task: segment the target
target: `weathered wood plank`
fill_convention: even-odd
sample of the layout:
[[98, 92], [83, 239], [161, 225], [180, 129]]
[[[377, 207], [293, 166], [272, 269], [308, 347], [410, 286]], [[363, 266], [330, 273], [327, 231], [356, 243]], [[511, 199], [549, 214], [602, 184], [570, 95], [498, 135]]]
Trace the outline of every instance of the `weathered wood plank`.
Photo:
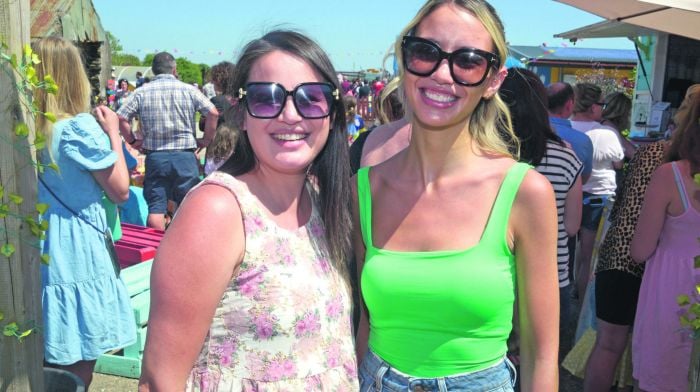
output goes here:
[[[5, 317], [1, 325], [12, 320], [25, 327], [29, 321], [41, 324], [41, 289], [39, 267], [39, 254], [35, 237], [31, 236], [27, 227], [9, 216], [0, 220], [0, 225], [3, 230], [0, 234], [0, 247], [9, 239], [16, 249], [9, 261], [0, 255], [0, 309]], [[5, 189], [5, 194], [12, 193], [21, 195], [25, 201], [18, 207], [11, 205], [11, 212], [17, 216], [33, 215], [37, 189], [36, 173], [31, 161], [34, 155], [26, 139], [17, 139], [13, 131], [15, 124], [21, 121], [27, 122], [33, 128], [19, 103], [14, 78], [8, 75], [7, 69], [0, 69], [0, 182]], [[17, 339], [0, 336], [0, 387], [4, 391], [43, 391], [42, 357], [43, 351], [41, 336], [35, 333], [20, 343]], [[0, 0], [0, 38], [8, 45], [10, 53], [20, 56], [22, 44], [29, 42], [30, 7], [29, 0]]]
[[131, 297], [141, 293], [150, 289], [150, 277], [152, 265], [152, 259], [123, 269], [121, 272], [121, 277], [125, 284], [128, 292]]
[[137, 329], [137, 338], [135, 343], [125, 348], [124, 349], [124, 356], [127, 357], [142, 359], [142, 355], [144, 350], [147, 333], [147, 326]]
[[95, 371], [99, 373], [108, 374], [131, 378], [139, 378], [141, 373], [141, 358], [132, 358], [119, 355], [109, 354], [103, 354], [98, 359], [96, 364]]

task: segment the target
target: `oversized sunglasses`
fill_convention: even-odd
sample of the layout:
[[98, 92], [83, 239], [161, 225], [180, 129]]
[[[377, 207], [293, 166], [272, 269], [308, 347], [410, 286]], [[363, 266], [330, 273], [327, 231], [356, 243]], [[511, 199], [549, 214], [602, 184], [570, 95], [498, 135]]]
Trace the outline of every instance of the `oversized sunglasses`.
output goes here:
[[339, 91], [330, 83], [318, 82], [301, 83], [291, 91], [286, 90], [281, 84], [272, 82], [252, 82], [239, 89], [239, 99], [244, 100], [248, 113], [254, 118], [269, 119], [278, 117], [285, 107], [288, 95], [292, 97], [293, 104], [300, 116], [306, 119], [317, 119], [324, 118], [330, 115], [339, 97]]
[[418, 76], [429, 76], [437, 69], [443, 59], [447, 59], [451, 76], [456, 83], [465, 86], [478, 86], [485, 80], [490, 68], [498, 69], [500, 65], [500, 60], [497, 55], [483, 50], [472, 48], [464, 48], [451, 52], [445, 52], [433, 41], [413, 36], [404, 36], [402, 42], [403, 66], [409, 72]]

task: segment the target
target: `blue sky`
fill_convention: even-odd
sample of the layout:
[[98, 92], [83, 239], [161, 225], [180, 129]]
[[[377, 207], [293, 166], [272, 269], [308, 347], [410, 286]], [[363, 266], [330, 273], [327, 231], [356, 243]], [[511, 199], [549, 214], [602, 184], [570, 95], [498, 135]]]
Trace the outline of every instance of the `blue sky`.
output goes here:
[[[214, 0], [197, 2], [181, 0], [92, 0], [104, 28], [114, 34], [120, 41], [125, 51], [143, 58], [146, 53], [167, 50], [177, 57], [184, 56], [195, 62], [213, 64], [225, 60], [234, 61], [246, 42], [277, 26], [297, 29], [315, 38], [328, 53], [339, 72], [381, 67], [384, 55], [399, 33], [425, 1], [420, 0]], [[490, 0], [504, 21], [508, 42], [513, 45], [546, 45], [550, 50], [572, 43], [552, 37], [555, 34], [600, 21], [598, 17], [551, 0]], [[575, 46], [586, 47], [634, 49], [631, 41], [624, 39], [591, 39], [581, 41]]]

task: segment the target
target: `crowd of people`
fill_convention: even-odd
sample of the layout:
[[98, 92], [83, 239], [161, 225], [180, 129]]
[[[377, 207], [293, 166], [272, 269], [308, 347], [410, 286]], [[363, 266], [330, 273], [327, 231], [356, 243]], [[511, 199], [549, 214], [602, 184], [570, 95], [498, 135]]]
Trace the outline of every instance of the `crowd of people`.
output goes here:
[[[327, 54], [312, 38], [291, 30], [273, 30], [247, 44], [236, 62], [215, 64], [203, 89], [179, 81], [174, 56], [164, 51], [153, 56], [153, 78], [133, 89], [122, 79], [112, 87], [114, 99], [90, 110], [90, 88], [77, 48], [61, 38], [44, 38], [33, 44], [42, 61], [37, 67], [38, 76], [51, 75], [62, 88], [56, 96], [38, 91], [35, 99], [41, 111], [57, 113], [55, 124], [40, 118], [37, 126], [51, 137], [39, 160], [56, 163], [60, 170], [40, 173], [39, 200], [50, 205], [44, 251], [51, 256], [51, 266], [42, 266], [45, 363], [74, 372], [89, 386], [98, 355], [134, 343], [135, 325], [101, 201], [103, 193], [117, 205], [129, 199], [129, 152], [146, 155], [143, 196], [148, 207], [147, 226], [167, 230], [152, 265], [150, 313], [139, 390], [245, 391], [266, 390], [557, 391], [560, 345], [568, 349], [585, 343], [562, 341], [563, 329], [576, 322], [577, 304], [590, 297], [596, 333], [581, 367], [585, 391], [608, 391], [614, 384], [624, 389], [631, 380], [615, 380], [620, 361], [631, 360], [636, 388], [645, 391], [686, 391], [693, 337], [679, 325], [675, 296], [685, 294], [697, 299], [693, 258], [700, 254], [700, 187], [692, 178], [700, 172], [700, 89], [693, 85], [675, 116], [672, 139], [638, 147], [622, 135], [630, 126], [631, 99], [621, 92], [604, 95], [600, 86], [589, 83], [544, 85], [537, 73], [521, 68], [506, 69], [507, 40], [496, 10], [485, 0], [428, 0], [394, 42], [399, 72], [392, 80], [351, 81], [336, 72]], [[629, 344], [632, 358], [622, 359]]]

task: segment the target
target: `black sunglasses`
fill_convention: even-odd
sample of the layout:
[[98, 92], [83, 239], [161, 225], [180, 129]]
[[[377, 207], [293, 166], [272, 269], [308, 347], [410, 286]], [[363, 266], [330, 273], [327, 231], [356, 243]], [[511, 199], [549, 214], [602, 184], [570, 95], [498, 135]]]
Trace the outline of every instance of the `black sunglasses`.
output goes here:
[[323, 82], [312, 82], [299, 84], [291, 91], [286, 90], [281, 84], [272, 82], [253, 82], [245, 85], [245, 89], [240, 87], [238, 94], [240, 99], [244, 100], [248, 113], [254, 118], [269, 119], [278, 117], [285, 107], [287, 97], [292, 96], [293, 103], [300, 116], [306, 119], [318, 119], [328, 117], [331, 113], [335, 106], [335, 102], [339, 99], [339, 92], [332, 84]]
[[418, 76], [429, 76], [437, 69], [443, 59], [448, 59], [450, 73], [455, 82], [464, 86], [479, 86], [485, 79], [491, 67], [497, 70], [501, 63], [498, 56], [490, 52], [473, 48], [462, 48], [450, 53], [442, 50], [435, 42], [415, 36], [404, 36], [402, 42], [403, 66], [409, 72]]

